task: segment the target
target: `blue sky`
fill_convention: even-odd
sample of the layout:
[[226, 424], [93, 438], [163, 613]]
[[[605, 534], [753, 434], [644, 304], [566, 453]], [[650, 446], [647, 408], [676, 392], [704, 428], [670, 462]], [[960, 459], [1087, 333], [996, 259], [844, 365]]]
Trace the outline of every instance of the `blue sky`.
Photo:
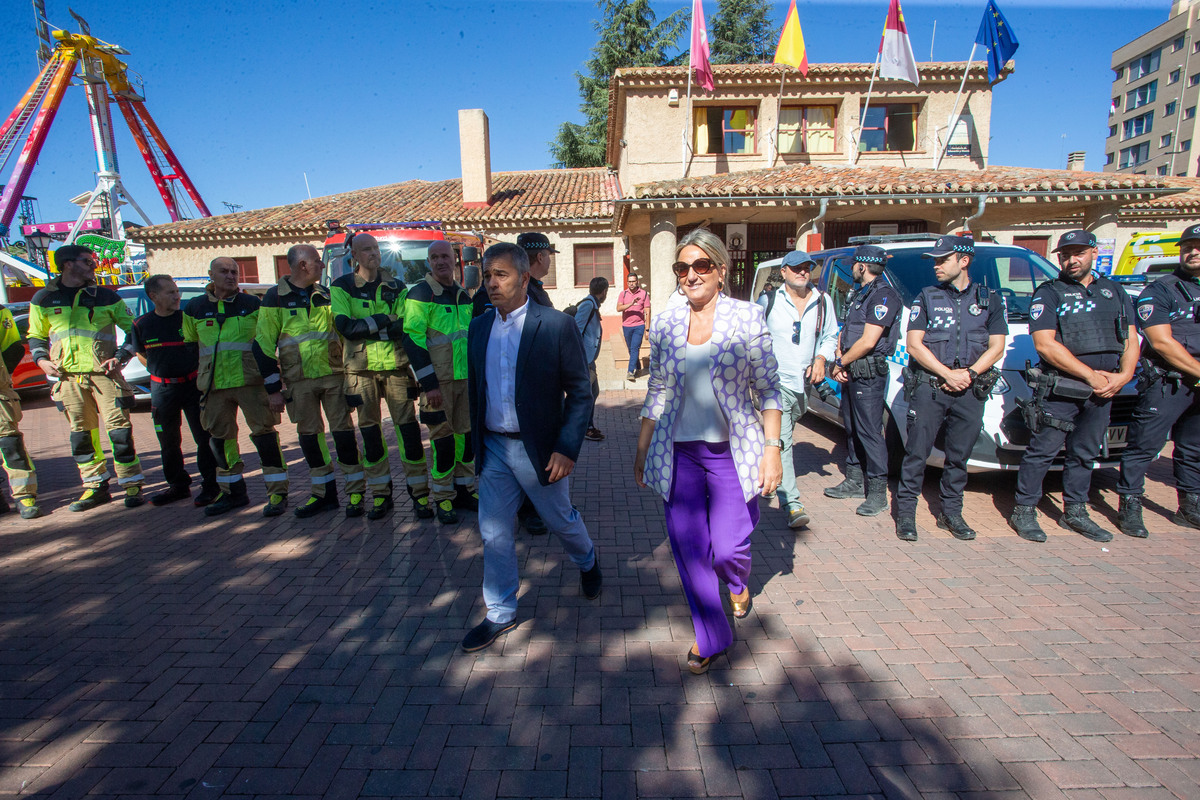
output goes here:
[[[93, 35], [130, 50], [125, 62], [145, 80], [147, 105], [214, 213], [224, 213], [223, 200], [251, 209], [305, 199], [305, 173], [314, 196], [415, 178], [438, 180], [460, 175], [456, 109], [482, 107], [489, 114], [493, 170], [539, 169], [550, 165], [547, 143], [563, 120], [579, 121], [576, 74], [590, 54], [598, 10], [591, 0], [509, 0], [499, 3], [452, 0], [243, 2], [159, 0], [71, 0], [70, 5], [91, 23]], [[1167, 20], [1171, 0], [1063, 1], [1054, 6], [1027, 0], [1001, 0], [1000, 5], [1020, 41], [1015, 74], [996, 88], [992, 118], [992, 164], [1060, 168], [1070, 150], [1086, 150], [1088, 169], [1102, 169], [1111, 83], [1112, 50]], [[38, 197], [43, 222], [72, 218], [77, 211], [66, 199], [93, 187], [95, 167], [82, 89], [69, 90], [26, 194]], [[820, 2], [797, 1], [811, 62], [874, 61], [888, 1]], [[961, 60], [968, 57], [986, 0], [934, 3], [902, 1], [917, 60]], [[36, 75], [33, 15], [28, 0], [0, 0], [7, 24], [0, 28], [0, 96], [5, 116]], [[116, 108], [121, 173], [129, 189], [154, 222], [167, 222], [166, 212]], [[74, 29], [65, 0], [45, 0], [51, 23]], [[660, 17], [691, 2], [654, 3]], [[781, 25], [789, 4], [772, 2], [773, 17]], [[706, 0], [706, 13], [714, 14], [717, 0]]]

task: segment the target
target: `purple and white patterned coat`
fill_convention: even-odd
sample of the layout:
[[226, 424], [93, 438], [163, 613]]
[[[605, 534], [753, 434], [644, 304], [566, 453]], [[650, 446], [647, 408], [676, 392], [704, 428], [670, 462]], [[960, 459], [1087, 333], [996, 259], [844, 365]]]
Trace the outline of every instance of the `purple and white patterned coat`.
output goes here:
[[[733, 299], [723, 294], [718, 296], [711, 341], [714, 348], [711, 375], [718, 404], [728, 423], [731, 449], [745, 501], [749, 502], [758, 492], [758, 473], [764, 446], [764, 436], [754, 401], [755, 394], [761, 410], [780, 409], [778, 369], [762, 308], [758, 305]], [[644, 482], [667, 500], [670, 496], [674, 458], [674, 427], [682, 400], [690, 309], [686, 303], [666, 309], [653, 319], [649, 335], [651, 351], [647, 395], [640, 416], [657, 420], [644, 468]]]

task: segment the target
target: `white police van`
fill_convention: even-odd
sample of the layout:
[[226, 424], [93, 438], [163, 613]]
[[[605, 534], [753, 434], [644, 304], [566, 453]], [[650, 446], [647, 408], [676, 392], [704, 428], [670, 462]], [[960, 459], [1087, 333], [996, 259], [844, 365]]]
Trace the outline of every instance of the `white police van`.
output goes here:
[[[968, 471], [1017, 470], [1030, 436], [1017, 401], [1030, 400], [1032, 393], [1022, 374], [1027, 361], [1035, 365], [1039, 361], [1028, 330], [1028, 314], [1032, 296], [1039, 284], [1058, 275], [1058, 266], [1026, 248], [980, 241], [975, 244], [976, 254], [969, 271], [972, 281], [981, 282], [1000, 293], [1006, 304], [1009, 330], [1005, 354], [998, 365], [1002, 373], [985, 408], [982, 430], [968, 461]], [[921, 290], [936, 283], [932, 259], [922, 257], [939, 237], [927, 233], [852, 238], [849, 246], [810, 253], [816, 263], [811, 275], [815, 285], [831, 295], [840, 322], [844, 322], [848, 299], [855, 289], [852, 276], [855, 246], [872, 243], [884, 248], [890, 257], [882, 278], [895, 288], [908, 309]], [[905, 450], [907, 404], [904, 397], [902, 372], [908, 361], [905, 342], [909, 316], [906, 310], [897, 317], [901, 332], [896, 349], [889, 358], [890, 377], [885, 404], [885, 434], [889, 455], [889, 472], [896, 475]], [[1135, 382], [1130, 382], [1113, 401], [1108, 436], [1098, 462], [1101, 466], [1117, 466], [1137, 399]], [[823, 400], [815, 391], [809, 398], [809, 409], [818, 416], [840, 425], [840, 384], [828, 379], [825, 384], [833, 389]], [[781, 259], [774, 259], [758, 265], [751, 297], [757, 299], [765, 289], [782, 285]], [[928, 464], [941, 467], [943, 463], [943, 432], [939, 436]], [[1061, 470], [1061, 456], [1053, 466]]]

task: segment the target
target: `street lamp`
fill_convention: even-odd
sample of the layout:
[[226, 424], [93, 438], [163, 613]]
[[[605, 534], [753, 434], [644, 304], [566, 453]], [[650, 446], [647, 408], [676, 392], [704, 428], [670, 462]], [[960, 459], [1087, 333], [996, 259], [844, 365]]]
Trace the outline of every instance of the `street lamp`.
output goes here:
[[41, 252], [46, 270], [50, 272], [50, 264], [48, 255], [49, 247], [53, 240], [52, 236], [40, 231], [35, 231], [25, 235], [25, 241], [30, 253], [34, 255], [33, 262], [37, 265], [37, 253]]

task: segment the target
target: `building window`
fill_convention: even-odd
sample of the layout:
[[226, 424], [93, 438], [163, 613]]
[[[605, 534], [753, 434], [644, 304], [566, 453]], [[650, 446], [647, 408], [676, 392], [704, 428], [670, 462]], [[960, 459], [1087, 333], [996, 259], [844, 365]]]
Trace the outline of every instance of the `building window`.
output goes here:
[[1190, 151], [1191, 141], [1190, 139], [1180, 141], [1180, 150], [1185, 152]]
[[861, 137], [858, 148], [860, 152], [888, 152], [911, 151], [915, 149], [918, 109], [915, 104], [887, 104], [869, 106], [863, 119]]
[[1159, 67], [1161, 50], [1157, 49], [1129, 63], [1128, 82], [1132, 82], [1139, 79], [1156, 71]]
[[1154, 102], [1156, 98], [1157, 81], [1155, 80], [1141, 86], [1127, 93], [1125, 100], [1126, 110], [1132, 110], [1148, 104]]
[[1112, 98], [1110, 109], [1110, 116], [1121, 110], [1121, 99], [1119, 96]]
[[801, 107], [785, 107], [780, 110], [779, 149], [781, 153], [836, 153], [836, 106], [803, 106]]
[[1114, 81], [1119, 81], [1123, 76], [1123, 68], [1115, 68], [1114, 71]]
[[1176, 111], [1177, 105], [1176, 101], [1172, 101], [1167, 103], [1164, 107], [1163, 117], [1174, 115]]
[[1165, 148], [1171, 146], [1173, 134], [1167, 133], [1162, 136], [1160, 140], [1160, 148]]
[[1153, 110], [1138, 116], [1125, 120], [1123, 124], [1122, 140], [1127, 140], [1151, 132], [1153, 120]]
[[1149, 142], [1143, 142], [1143, 143], [1127, 148], [1120, 150], [1119, 168], [1125, 168], [1138, 165], [1149, 159]]
[[576, 245], [574, 249], [574, 261], [575, 283], [576, 287], [587, 287], [594, 277], [603, 277], [609, 280], [610, 285], [613, 281], [613, 244], [604, 245]]
[[1196, 109], [1195, 106], [1184, 109], [1184, 120], [1190, 120], [1194, 118]]
[[259, 283], [257, 257], [234, 257], [233, 260], [237, 263], [239, 270], [239, 281], [242, 283]]
[[1168, 84], [1173, 84], [1179, 81], [1181, 74], [1181, 69], [1175, 69], [1169, 73]]
[[1114, 157], [1114, 153], [1106, 153], [1106, 165], [1110, 165], [1114, 162], [1115, 158]]
[[1169, 171], [1169, 165], [1164, 164], [1157, 168], [1157, 175], [1162, 176], [1168, 175]]
[[1172, 46], [1172, 52], [1177, 52], [1182, 49], [1185, 45], [1185, 36], [1180, 36], [1173, 41]]
[[755, 119], [755, 110], [750, 107], [701, 107], [694, 110], [695, 136], [695, 150], [697, 154], [751, 154], [756, 152]]
[[1193, 43], [1193, 53], [1200, 53], [1200, 41], [1198, 41]]
[[1108, 137], [1110, 138], [1116, 136], [1117, 132], [1117, 126], [1112, 124], [1109, 128]]
[[1188, 83], [1188, 87], [1194, 87], [1200, 85], [1200, 73], [1190, 76]]

